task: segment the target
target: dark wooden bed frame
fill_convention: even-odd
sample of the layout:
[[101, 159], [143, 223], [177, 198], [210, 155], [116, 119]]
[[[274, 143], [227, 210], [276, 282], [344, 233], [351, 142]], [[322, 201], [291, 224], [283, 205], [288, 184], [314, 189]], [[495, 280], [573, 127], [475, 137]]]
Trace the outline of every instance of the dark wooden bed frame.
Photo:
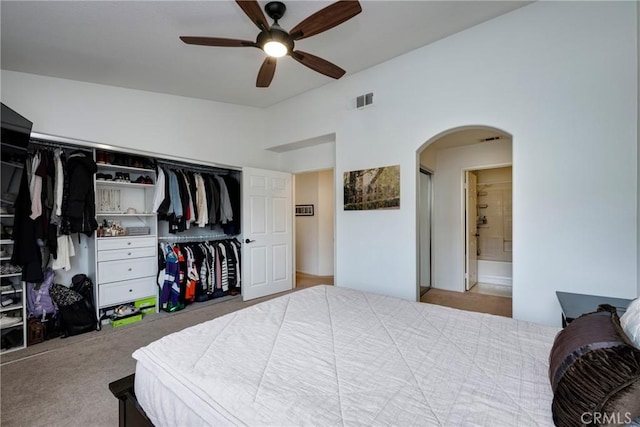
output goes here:
[[135, 374], [131, 374], [109, 384], [109, 388], [112, 393], [119, 401], [119, 427], [153, 427], [153, 425], [138, 402], [135, 395], [134, 386]]

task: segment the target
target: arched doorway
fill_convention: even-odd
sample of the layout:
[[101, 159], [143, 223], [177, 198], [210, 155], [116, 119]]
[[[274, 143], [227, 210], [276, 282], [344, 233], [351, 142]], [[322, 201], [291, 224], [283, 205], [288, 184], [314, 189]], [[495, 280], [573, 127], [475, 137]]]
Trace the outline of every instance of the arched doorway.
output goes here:
[[[418, 195], [417, 199], [418, 237], [418, 260], [419, 296], [430, 288], [463, 293], [469, 289], [476, 292], [511, 296], [511, 253], [513, 246], [510, 228], [511, 196], [512, 136], [503, 130], [489, 126], [475, 125], [452, 128], [433, 137], [417, 150], [418, 168]], [[500, 265], [491, 260], [483, 260], [483, 252], [499, 246], [507, 255]], [[489, 187], [493, 197], [491, 215], [487, 215]], [[494, 289], [485, 282], [497, 282], [501, 274], [500, 288]], [[498, 201], [494, 189], [499, 189], [502, 200]], [[430, 173], [429, 180], [424, 179], [425, 170]], [[495, 213], [498, 207], [502, 210], [500, 217]]]

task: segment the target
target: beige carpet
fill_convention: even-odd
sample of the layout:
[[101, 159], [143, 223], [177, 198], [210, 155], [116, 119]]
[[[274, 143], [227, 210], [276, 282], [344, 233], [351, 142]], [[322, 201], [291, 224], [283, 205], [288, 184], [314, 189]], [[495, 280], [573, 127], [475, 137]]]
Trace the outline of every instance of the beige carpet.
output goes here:
[[512, 317], [512, 299], [507, 297], [480, 294], [469, 292], [455, 292], [436, 289], [431, 289], [421, 297], [421, 302], [436, 304], [460, 309], [470, 311], [493, 314], [508, 317]]

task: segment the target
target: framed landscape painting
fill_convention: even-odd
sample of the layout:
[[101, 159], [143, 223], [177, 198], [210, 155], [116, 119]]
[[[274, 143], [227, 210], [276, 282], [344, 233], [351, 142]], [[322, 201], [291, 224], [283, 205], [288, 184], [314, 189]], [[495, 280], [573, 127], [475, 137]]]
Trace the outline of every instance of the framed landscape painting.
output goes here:
[[344, 210], [400, 209], [400, 165], [390, 166], [346, 172], [344, 174]]

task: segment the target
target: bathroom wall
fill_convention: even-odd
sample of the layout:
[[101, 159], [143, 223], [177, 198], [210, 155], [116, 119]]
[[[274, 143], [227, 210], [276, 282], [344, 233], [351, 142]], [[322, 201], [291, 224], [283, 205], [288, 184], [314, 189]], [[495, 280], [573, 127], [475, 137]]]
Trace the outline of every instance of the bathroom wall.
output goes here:
[[478, 216], [479, 220], [478, 229], [478, 246], [479, 250], [478, 261], [478, 282], [487, 283], [512, 287], [512, 167], [508, 167], [485, 169], [475, 171], [478, 177]]
[[478, 178], [478, 235], [479, 260], [512, 262], [512, 168], [508, 167], [476, 170]]

